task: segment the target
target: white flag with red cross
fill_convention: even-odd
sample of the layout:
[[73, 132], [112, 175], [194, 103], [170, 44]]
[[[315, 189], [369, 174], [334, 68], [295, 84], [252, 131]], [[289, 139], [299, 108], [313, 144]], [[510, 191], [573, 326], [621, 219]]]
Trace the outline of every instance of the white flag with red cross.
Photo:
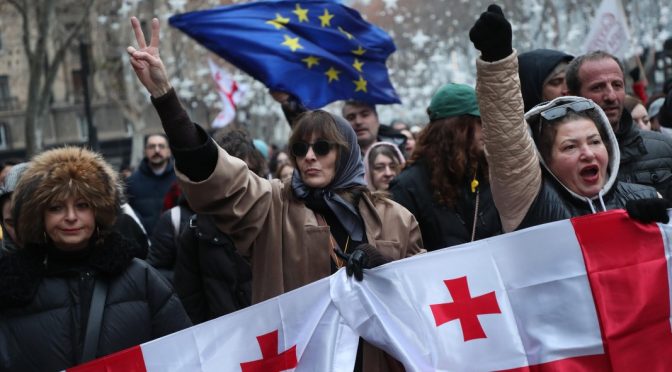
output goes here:
[[212, 128], [220, 128], [225, 126], [232, 122], [235, 118], [237, 105], [240, 101], [244, 88], [238, 84], [228, 72], [217, 65], [212, 59], [208, 59], [208, 63], [210, 68], [213, 79], [215, 81], [217, 92], [220, 97], [222, 105], [222, 110], [212, 122]]
[[401, 361], [408, 371], [668, 371], [672, 365], [672, 320], [670, 316], [671, 260], [672, 226], [636, 223], [622, 211], [612, 211], [548, 224], [395, 262], [367, 271], [362, 282], [357, 282], [342, 270], [330, 277], [237, 312], [71, 369], [75, 371], [270, 371], [353, 371], [359, 335]]
[[670, 227], [634, 223], [622, 210], [553, 223], [457, 247], [417, 256], [369, 271], [362, 282], [356, 282], [341, 272], [332, 277], [331, 295], [342, 316], [361, 337], [385, 350], [403, 363], [408, 371], [589, 371], [604, 370], [627, 371], [672, 371], [672, 330], [670, 318]]
[[206, 371], [276, 372], [285, 371], [332, 371], [353, 372], [359, 337], [343, 323], [329, 297], [329, 279], [325, 278], [296, 290], [228, 315], [198, 325], [68, 370], [79, 372], [87, 372]]

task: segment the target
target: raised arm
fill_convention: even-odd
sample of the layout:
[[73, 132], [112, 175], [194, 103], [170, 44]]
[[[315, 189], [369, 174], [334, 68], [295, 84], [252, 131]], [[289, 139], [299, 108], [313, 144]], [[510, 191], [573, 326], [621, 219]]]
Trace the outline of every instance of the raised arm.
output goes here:
[[481, 51], [481, 58], [477, 60], [477, 84], [476, 88], [483, 127], [486, 156], [489, 164], [491, 188], [494, 200], [505, 232], [511, 232], [519, 226], [539, 192], [542, 184], [542, 175], [539, 156], [524, 119], [524, 106], [519, 82], [517, 56], [512, 47], [512, 35], [511, 26], [498, 6], [492, 5], [479, 18], [470, 32], [470, 38], [476, 48]]
[[172, 152], [176, 161], [176, 168], [194, 182], [206, 179], [214, 170], [218, 154], [217, 148], [204, 131], [198, 129], [196, 125], [191, 121], [178, 99], [176, 94], [169, 81], [167, 72], [159, 54], [160, 32], [160, 24], [157, 18], [152, 19], [152, 33], [149, 46], [147, 44], [139, 20], [135, 17], [131, 17], [131, 23], [139, 49], [132, 46], [127, 47], [131, 64], [139, 80], [152, 96], [152, 101], [161, 120], [164, 131], [168, 137]]

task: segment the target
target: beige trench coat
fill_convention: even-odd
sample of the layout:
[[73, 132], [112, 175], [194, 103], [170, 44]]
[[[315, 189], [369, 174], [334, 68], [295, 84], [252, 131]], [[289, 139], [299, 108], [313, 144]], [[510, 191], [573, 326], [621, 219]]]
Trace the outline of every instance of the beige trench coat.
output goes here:
[[[253, 303], [257, 303], [331, 275], [329, 226], [320, 226], [314, 213], [305, 206], [303, 202], [294, 197], [290, 186], [277, 180], [270, 181], [259, 177], [248, 171], [244, 162], [228, 154], [220, 148], [218, 162], [214, 171], [208, 179], [198, 183], [192, 182], [177, 170], [181, 186], [194, 211], [213, 215], [220, 230], [231, 237], [239, 253], [251, 258], [253, 274]], [[376, 247], [379, 251], [396, 260], [424, 252], [418, 223], [412, 214], [394, 201], [374, 202], [363, 196], [359, 205], [359, 211], [364, 221], [368, 242]], [[382, 352], [365, 344], [364, 371], [387, 371]]]

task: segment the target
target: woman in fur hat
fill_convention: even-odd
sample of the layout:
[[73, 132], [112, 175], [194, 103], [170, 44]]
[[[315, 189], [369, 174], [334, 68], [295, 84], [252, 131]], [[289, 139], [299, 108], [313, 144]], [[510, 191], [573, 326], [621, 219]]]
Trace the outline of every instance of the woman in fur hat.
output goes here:
[[190, 322], [180, 302], [168, 284], [149, 265], [133, 257], [136, 247], [112, 229], [119, 212], [121, 190], [116, 174], [100, 155], [82, 148], [66, 147], [37, 154], [23, 174], [13, 194], [13, 214], [17, 239], [22, 248], [15, 254], [0, 258], [0, 371], [40, 371], [59, 370], [136, 345], [190, 326]]

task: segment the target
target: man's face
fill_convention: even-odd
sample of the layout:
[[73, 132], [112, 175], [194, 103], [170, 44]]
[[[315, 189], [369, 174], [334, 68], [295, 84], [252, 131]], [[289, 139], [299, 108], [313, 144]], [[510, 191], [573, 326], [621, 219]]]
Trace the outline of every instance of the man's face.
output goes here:
[[167, 140], [163, 136], [157, 135], [153, 135], [148, 138], [145, 148], [145, 155], [149, 162], [151, 166], [156, 167], [161, 167], [167, 163], [171, 156], [171, 152], [169, 148]]
[[377, 140], [378, 132], [380, 124], [376, 113], [370, 106], [347, 105], [343, 107], [343, 115], [348, 122], [349, 122], [356, 133], [358, 142], [363, 152], [373, 143]]
[[579, 79], [581, 83], [580, 95], [584, 97], [592, 100], [603, 109], [612, 127], [616, 131], [624, 108], [625, 88], [623, 74], [618, 64], [612, 58], [604, 58], [597, 60], [589, 60], [584, 62], [579, 69]]

